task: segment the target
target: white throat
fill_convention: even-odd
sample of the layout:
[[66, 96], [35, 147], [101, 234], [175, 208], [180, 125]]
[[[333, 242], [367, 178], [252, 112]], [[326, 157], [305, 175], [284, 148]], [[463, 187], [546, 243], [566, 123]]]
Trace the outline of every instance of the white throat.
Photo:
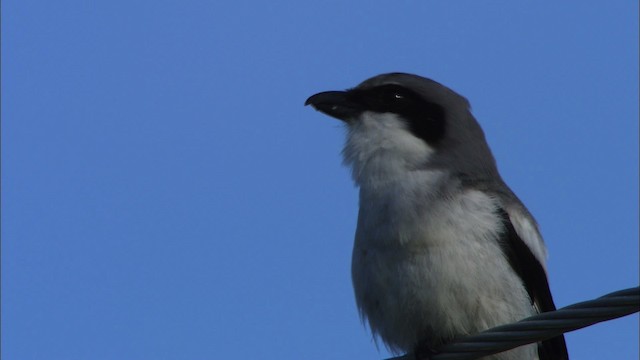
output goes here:
[[382, 183], [386, 183], [406, 177], [408, 173], [423, 168], [433, 151], [423, 140], [416, 137], [409, 131], [405, 122], [395, 114], [387, 113], [364, 112], [359, 118], [352, 121], [349, 126], [346, 143], [343, 151], [344, 163], [352, 168], [352, 177], [358, 186], [365, 187]]

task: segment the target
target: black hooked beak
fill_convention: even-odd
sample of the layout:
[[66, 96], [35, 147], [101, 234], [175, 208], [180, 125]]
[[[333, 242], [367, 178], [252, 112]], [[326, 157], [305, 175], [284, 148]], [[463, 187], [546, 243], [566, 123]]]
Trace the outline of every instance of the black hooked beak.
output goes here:
[[352, 100], [352, 97], [348, 91], [328, 91], [313, 95], [305, 101], [305, 105], [311, 105], [318, 111], [343, 121], [348, 122], [364, 110], [362, 105]]

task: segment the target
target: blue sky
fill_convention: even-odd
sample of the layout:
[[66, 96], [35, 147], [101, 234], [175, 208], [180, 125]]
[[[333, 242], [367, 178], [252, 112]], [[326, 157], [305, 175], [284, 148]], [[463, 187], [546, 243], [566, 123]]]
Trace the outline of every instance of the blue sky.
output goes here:
[[[254, 357], [270, 359], [382, 359], [390, 354], [377, 348], [357, 317], [350, 281], [350, 257], [357, 210], [357, 192], [340, 160], [344, 132], [338, 122], [303, 106], [304, 99], [318, 91], [349, 88], [370, 76], [389, 71], [410, 72], [433, 78], [467, 97], [489, 140], [504, 178], [537, 217], [549, 248], [550, 284], [559, 307], [638, 285], [638, 1], [509, 2], [505, 1], [274, 1], [270, 2], [21, 0], [2, 2], [2, 359], [223, 359]], [[572, 359], [638, 359], [638, 315], [568, 333], [567, 340]]]

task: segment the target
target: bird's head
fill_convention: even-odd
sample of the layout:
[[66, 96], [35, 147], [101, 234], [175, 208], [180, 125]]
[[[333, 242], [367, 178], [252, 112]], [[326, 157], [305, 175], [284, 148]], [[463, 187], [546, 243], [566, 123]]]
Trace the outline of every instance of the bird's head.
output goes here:
[[361, 177], [368, 173], [381, 173], [386, 169], [395, 172], [428, 168], [436, 168], [465, 173], [474, 172], [497, 172], [494, 161], [481, 129], [471, 113], [469, 104], [466, 99], [448, 88], [432, 80], [411, 74], [391, 73], [376, 76], [365, 81], [356, 87], [345, 91], [329, 91], [316, 94], [308, 98], [304, 105], [311, 105], [317, 110], [345, 122], [348, 129], [347, 141], [343, 152], [346, 164], [352, 166], [354, 178], [358, 184]]

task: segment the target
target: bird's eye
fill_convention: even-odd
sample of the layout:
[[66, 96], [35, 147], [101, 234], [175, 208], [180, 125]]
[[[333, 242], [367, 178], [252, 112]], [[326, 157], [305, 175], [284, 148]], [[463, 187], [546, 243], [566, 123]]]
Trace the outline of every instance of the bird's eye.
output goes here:
[[398, 89], [394, 89], [388, 92], [385, 96], [384, 103], [388, 106], [390, 110], [396, 111], [400, 109], [404, 108], [408, 106], [412, 103], [412, 97], [407, 94], [406, 92], [397, 90]]
[[388, 105], [397, 104], [399, 100], [400, 101], [401, 101], [407, 98], [406, 97], [402, 92], [397, 89], [393, 88], [389, 88], [391, 89], [386, 89], [380, 93], [380, 101]]
[[365, 90], [361, 95], [367, 103], [369, 109], [380, 112], [398, 113], [404, 109], [411, 106], [415, 102], [416, 96], [409, 90], [400, 86], [391, 84], [381, 86], [371, 89]]

